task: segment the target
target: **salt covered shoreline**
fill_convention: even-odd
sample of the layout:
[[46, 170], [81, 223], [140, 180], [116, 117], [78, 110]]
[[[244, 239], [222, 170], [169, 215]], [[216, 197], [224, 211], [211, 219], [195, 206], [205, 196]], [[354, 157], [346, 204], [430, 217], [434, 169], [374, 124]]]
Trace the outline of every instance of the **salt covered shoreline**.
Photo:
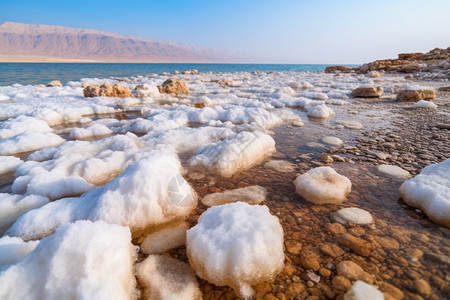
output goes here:
[[[200, 73], [193, 71], [185, 74], [158, 74], [117, 79], [87, 78], [60, 86], [24, 86], [17, 84], [0, 88], [0, 192], [0, 205], [3, 209], [1, 228], [9, 237], [0, 238], [0, 274], [0, 298], [14, 298], [15, 285], [28, 284], [17, 278], [30, 270], [28, 281], [43, 284], [32, 274], [55, 257], [59, 260], [65, 280], [62, 284], [46, 278], [50, 285], [48, 292], [23, 289], [27, 298], [84, 292], [64, 288], [83, 285], [81, 277], [70, 277], [68, 247], [78, 248], [71, 241], [73, 232], [86, 235], [88, 251], [76, 250], [77, 259], [89, 261], [98, 254], [96, 246], [89, 244], [89, 231], [98, 232], [96, 223], [111, 236], [120, 232], [121, 240], [115, 241], [125, 259], [119, 273], [104, 278], [110, 284], [121, 282], [120, 298], [133, 298], [148, 295], [167, 295], [209, 299], [243, 297], [271, 299], [342, 298], [354, 282], [365, 281], [392, 299], [419, 297], [436, 299], [449, 294], [450, 230], [431, 222], [423, 212], [406, 205], [397, 192], [405, 179], [418, 174], [425, 166], [450, 158], [450, 91], [440, 91], [448, 82], [405, 79], [403, 75], [306, 72]], [[261, 210], [273, 229], [273, 235], [263, 237], [259, 231], [263, 225], [251, 221], [252, 206], [246, 206], [241, 218], [250, 218], [245, 226], [256, 226], [255, 230], [243, 231], [238, 219], [240, 202], [223, 209], [215, 208], [203, 217], [201, 227], [195, 227], [198, 219], [209, 207], [198, 201], [207, 195], [255, 185], [265, 189]], [[322, 204], [308, 202], [296, 193], [294, 183], [297, 177], [318, 166], [330, 166], [351, 181], [351, 186], [337, 202]], [[119, 84], [130, 91], [127, 97], [84, 97], [83, 85]], [[145, 249], [155, 237], [169, 242], [172, 234], [176, 248], [163, 251], [178, 261], [163, 259], [139, 250], [136, 258], [133, 251], [147, 239]], [[427, 89], [436, 92], [435, 107], [396, 100], [399, 91]], [[157, 86], [172, 77], [183, 80], [189, 89], [177, 95], [161, 93]], [[352, 98], [352, 90], [376, 86], [383, 92], [379, 98]], [[233, 267], [229, 274], [220, 266], [218, 273], [205, 275], [205, 265], [227, 260]], [[45, 257], [46, 263], [39, 265], [44, 247], [60, 247], [64, 250]], [[337, 212], [348, 207], [362, 208], [361, 214], [353, 216], [359, 210], [347, 210], [344, 218], [336, 218]], [[167, 279], [177, 267], [186, 271], [173, 282]], [[76, 272], [85, 270], [95, 277], [93, 266], [80, 264]], [[165, 269], [152, 279], [145, 274], [161, 268]], [[106, 296], [108, 291], [87, 291], [92, 296]], [[182, 236], [188, 227], [188, 255]], [[235, 192], [233, 202], [250, 198]], [[285, 260], [283, 265], [279, 258], [283, 239]], [[220, 221], [221, 211], [226, 211], [228, 222]], [[90, 288], [101, 284], [87, 277]], [[247, 274], [247, 267], [255, 268], [257, 276]], [[187, 255], [197, 263], [178, 265], [179, 261], [189, 262]], [[209, 246], [210, 252], [199, 249], [201, 242]], [[180, 282], [186, 282], [186, 290], [176, 288]], [[194, 278], [192, 268], [204, 279]], [[140, 270], [132, 275], [131, 264]], [[198, 258], [205, 255], [207, 259], [200, 264]], [[239, 258], [239, 246], [246, 255]], [[380, 170], [376, 165], [392, 165]], [[107, 251], [113, 262], [114, 251]]]

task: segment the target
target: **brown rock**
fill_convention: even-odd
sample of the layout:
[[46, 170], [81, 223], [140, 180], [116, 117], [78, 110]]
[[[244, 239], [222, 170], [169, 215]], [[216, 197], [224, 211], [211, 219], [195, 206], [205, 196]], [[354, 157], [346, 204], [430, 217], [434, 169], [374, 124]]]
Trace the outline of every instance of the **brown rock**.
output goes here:
[[420, 100], [431, 100], [435, 99], [436, 95], [436, 94], [435, 90], [431, 89], [419, 89], [415, 90], [400, 90], [396, 97], [397, 100], [404, 101], [409, 101], [416, 102]]
[[449, 92], [450, 90], [450, 86], [442, 86], [444, 87], [440, 87], [439, 86], [438, 91], [445, 91]]
[[328, 232], [329, 232], [334, 235], [340, 234], [344, 234], [346, 231], [345, 227], [341, 224], [337, 222], [333, 223], [327, 223], [325, 226]]
[[304, 252], [300, 257], [300, 264], [304, 269], [309, 270], [318, 271], [320, 267], [320, 266], [319, 262], [316, 256], [313, 252]]
[[337, 266], [337, 274], [345, 277], [351, 280], [360, 280], [364, 281], [368, 283], [373, 283], [374, 279], [370, 274], [366, 272], [357, 264], [351, 261], [341, 261]]
[[379, 289], [384, 293], [386, 293], [393, 297], [395, 299], [400, 300], [404, 298], [404, 294], [401, 290], [394, 286], [388, 283], [384, 282], [380, 282], [379, 284], [378, 282]]
[[331, 73], [338, 72], [349, 73], [353, 70], [352, 69], [344, 66], [327, 66], [325, 69], [325, 73]]
[[390, 237], [379, 237], [375, 240], [386, 250], [398, 250], [400, 245], [399, 245], [398, 241]]
[[320, 246], [320, 250], [325, 254], [330, 256], [334, 258], [338, 257], [344, 254], [346, 252], [336, 244], [332, 243], [326, 243]]
[[123, 98], [128, 97], [132, 97], [132, 93], [131, 90], [124, 86], [120, 84], [116, 84], [112, 85], [107, 83], [106, 84], [98, 85], [87, 85], [84, 89], [84, 97], [101, 97], [99, 96], [108, 97], [119, 97]]
[[352, 284], [351, 283], [348, 279], [342, 276], [334, 276], [332, 280], [332, 285], [334, 289], [345, 292], [350, 288]]
[[293, 275], [295, 273], [296, 269], [292, 264], [288, 263], [285, 264], [284, 273], [285, 273], [289, 276]]
[[62, 85], [60, 81], [58, 80], [54, 80], [48, 83], [47, 84], [46, 86], [49, 87], [61, 87]]
[[402, 53], [398, 54], [398, 58], [404, 60], [418, 59], [419, 58], [423, 56], [423, 53], [421, 52], [418, 52], [414, 53]]
[[226, 78], [224, 79], [219, 81], [219, 84], [223, 87], [227, 87], [225, 86], [231, 87], [235, 84], [234, 83], [232, 79], [233, 78]]
[[303, 292], [306, 288], [303, 284], [297, 282], [293, 282], [295, 283], [290, 284], [287, 289], [285, 295], [287, 298], [288, 299], [293, 299], [298, 295]]
[[321, 276], [328, 277], [331, 275], [331, 271], [329, 269], [321, 267], [319, 270], [319, 273]]
[[360, 98], [380, 98], [383, 92], [383, 88], [378, 86], [377, 87], [373, 86], [374, 87], [359, 87], [353, 90], [351, 94], [353, 96], [351, 97]]
[[319, 157], [322, 162], [328, 163], [332, 163], [334, 161], [332, 157], [330, 155], [326, 154], [321, 154], [323, 155], [319, 155], [321, 156]]
[[418, 278], [414, 280], [414, 285], [418, 293], [423, 296], [427, 296], [431, 293], [431, 289], [429, 283], [423, 279], [419, 278]]
[[292, 240], [289, 240], [285, 243], [287, 251], [292, 254], [297, 255], [299, 254], [302, 248], [302, 244], [296, 241]]
[[371, 252], [373, 249], [373, 244], [370, 243], [360, 238], [358, 238], [350, 234], [346, 233], [346, 234], [337, 235], [336, 238], [339, 244], [352, 250], [356, 253], [362, 256], [369, 256]]
[[165, 81], [164, 81], [162, 85], [158, 86], [157, 87], [160, 92], [160, 93], [173, 94], [177, 95], [184, 94], [189, 94], [189, 90], [185, 82], [182, 80], [175, 78], [170, 78]]

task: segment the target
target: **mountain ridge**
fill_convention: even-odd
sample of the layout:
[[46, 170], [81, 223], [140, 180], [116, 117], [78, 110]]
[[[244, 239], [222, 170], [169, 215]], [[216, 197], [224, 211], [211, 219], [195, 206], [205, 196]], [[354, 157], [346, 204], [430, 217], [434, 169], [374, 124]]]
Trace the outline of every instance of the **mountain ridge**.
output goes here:
[[29, 24], [10, 22], [2, 22], [0, 26], [0, 61], [6, 62], [17, 61], [30, 61], [43, 62], [54, 61], [119, 62], [205, 62], [235, 62], [243, 59], [243, 55], [228, 51], [207, 49], [196, 46], [168, 41], [151, 40], [133, 36], [89, 29], [37, 24]]

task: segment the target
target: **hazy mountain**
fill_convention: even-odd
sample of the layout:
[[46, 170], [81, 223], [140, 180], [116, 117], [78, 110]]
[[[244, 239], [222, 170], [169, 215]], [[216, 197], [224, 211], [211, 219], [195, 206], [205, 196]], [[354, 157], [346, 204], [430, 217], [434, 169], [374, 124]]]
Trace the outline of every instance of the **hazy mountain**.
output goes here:
[[79, 29], [57, 26], [27, 24], [8, 22], [2, 22], [0, 26], [0, 61], [80, 61], [125, 62], [224, 62], [243, 61], [243, 56], [236, 53], [202, 48], [190, 45], [166, 41], [159, 41], [147, 40], [142, 38], [88, 29]]

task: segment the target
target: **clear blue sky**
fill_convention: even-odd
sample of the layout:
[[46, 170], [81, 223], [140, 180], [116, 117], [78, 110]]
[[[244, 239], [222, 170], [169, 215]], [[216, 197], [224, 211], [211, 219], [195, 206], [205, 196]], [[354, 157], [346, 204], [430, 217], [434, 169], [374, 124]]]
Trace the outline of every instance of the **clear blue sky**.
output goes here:
[[260, 61], [278, 63], [353, 63], [357, 64], [381, 58], [395, 57], [399, 52], [428, 51], [435, 47], [450, 47], [450, 0], [353, 0], [258, 0], [191, 0], [129, 1], [62, 0], [56, 1], [40, 0], [0, 0], [0, 21], [6, 21], [36, 24], [58, 25], [79, 28], [87, 28], [143, 37], [156, 40], [168, 40], [216, 49], [230, 49], [244, 52]]

